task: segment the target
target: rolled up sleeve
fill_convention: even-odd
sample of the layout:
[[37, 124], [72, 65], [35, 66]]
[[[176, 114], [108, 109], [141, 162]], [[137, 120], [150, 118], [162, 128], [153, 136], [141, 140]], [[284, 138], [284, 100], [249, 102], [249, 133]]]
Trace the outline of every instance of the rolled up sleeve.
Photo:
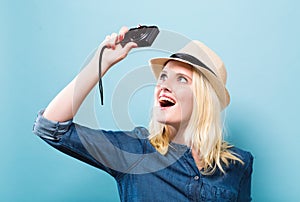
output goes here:
[[67, 121], [63, 122], [52, 121], [47, 119], [43, 117], [44, 110], [40, 110], [34, 124], [33, 129], [33, 133], [43, 138], [55, 141], [58, 141], [69, 129], [73, 121], [72, 119]]

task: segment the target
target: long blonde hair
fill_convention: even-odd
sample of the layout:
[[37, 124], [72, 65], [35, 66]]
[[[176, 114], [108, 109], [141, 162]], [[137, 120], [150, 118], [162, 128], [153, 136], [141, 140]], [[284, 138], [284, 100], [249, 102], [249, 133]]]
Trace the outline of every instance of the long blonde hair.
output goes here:
[[[229, 165], [230, 161], [238, 161], [243, 164], [242, 160], [235, 154], [228, 149], [233, 147], [224, 141], [223, 132], [223, 124], [221, 116], [221, 106], [218, 98], [213, 88], [205, 77], [199, 72], [194, 69], [193, 70], [192, 88], [194, 93], [194, 100], [193, 111], [186, 130], [185, 131], [185, 142], [189, 143], [191, 147], [197, 154], [203, 168], [202, 174], [209, 175], [213, 174], [217, 168], [223, 173], [225, 173], [222, 164]], [[155, 121], [152, 116], [149, 125], [149, 131], [150, 135], [149, 137], [151, 144], [155, 147], [157, 151], [164, 155], [168, 152], [170, 139], [169, 138], [169, 131], [168, 126]]]

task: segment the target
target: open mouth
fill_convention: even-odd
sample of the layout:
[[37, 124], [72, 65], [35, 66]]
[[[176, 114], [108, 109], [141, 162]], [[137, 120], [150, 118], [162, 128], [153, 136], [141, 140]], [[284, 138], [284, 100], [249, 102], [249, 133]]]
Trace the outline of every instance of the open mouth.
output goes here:
[[173, 99], [169, 97], [165, 96], [160, 96], [158, 102], [159, 100], [160, 107], [164, 107], [163, 108], [167, 107], [171, 107], [175, 105], [176, 103], [177, 102]]

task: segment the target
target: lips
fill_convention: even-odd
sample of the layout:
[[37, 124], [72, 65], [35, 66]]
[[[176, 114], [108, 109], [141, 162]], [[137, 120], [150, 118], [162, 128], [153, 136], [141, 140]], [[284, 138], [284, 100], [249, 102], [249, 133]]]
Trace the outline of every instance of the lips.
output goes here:
[[160, 95], [158, 101], [160, 105], [160, 107], [165, 108], [174, 106], [176, 103], [175, 99], [172, 98], [172, 97], [162, 94], [164, 95]]

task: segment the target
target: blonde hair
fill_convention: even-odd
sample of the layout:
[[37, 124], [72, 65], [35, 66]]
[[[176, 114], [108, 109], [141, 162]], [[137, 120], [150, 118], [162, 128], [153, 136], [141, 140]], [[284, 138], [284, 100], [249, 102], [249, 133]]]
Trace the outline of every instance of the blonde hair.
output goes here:
[[[203, 168], [202, 174], [209, 175], [213, 174], [217, 168], [223, 173], [225, 173], [222, 164], [229, 166], [230, 161], [238, 161], [243, 164], [242, 160], [235, 154], [229, 150], [232, 146], [225, 142], [223, 136], [223, 125], [221, 115], [221, 105], [217, 96], [213, 88], [203, 74], [193, 69], [192, 90], [193, 88], [194, 96], [193, 111], [186, 130], [185, 133], [185, 142], [189, 143], [191, 147], [196, 153]], [[164, 155], [168, 152], [169, 144], [170, 141], [169, 136], [168, 126], [155, 121], [152, 116], [149, 125], [149, 131], [150, 135], [149, 137], [151, 144], [155, 147], [157, 151]]]

